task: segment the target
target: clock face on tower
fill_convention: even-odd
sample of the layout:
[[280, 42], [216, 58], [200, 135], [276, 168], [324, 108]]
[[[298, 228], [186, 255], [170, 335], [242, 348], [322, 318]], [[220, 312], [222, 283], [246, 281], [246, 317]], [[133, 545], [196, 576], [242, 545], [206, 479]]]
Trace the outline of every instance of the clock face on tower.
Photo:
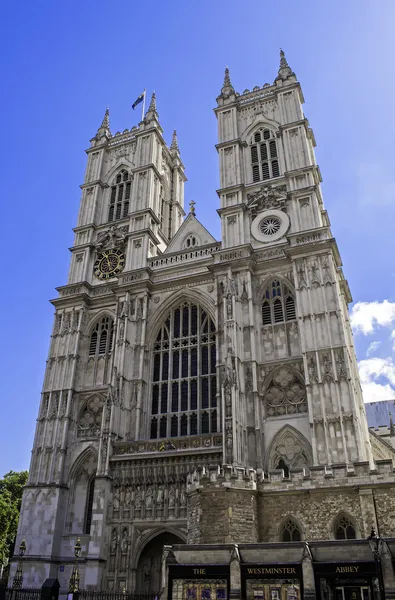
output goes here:
[[105, 250], [97, 256], [97, 259], [94, 265], [94, 275], [100, 279], [105, 280], [112, 278], [123, 271], [125, 263], [125, 254], [119, 249], [110, 249]]

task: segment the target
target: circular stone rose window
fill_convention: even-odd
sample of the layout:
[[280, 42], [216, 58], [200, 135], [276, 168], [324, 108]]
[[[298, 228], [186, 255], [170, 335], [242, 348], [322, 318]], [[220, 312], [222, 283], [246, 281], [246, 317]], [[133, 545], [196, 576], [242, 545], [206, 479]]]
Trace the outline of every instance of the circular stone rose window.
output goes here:
[[279, 239], [285, 235], [289, 227], [290, 223], [289, 218], [285, 212], [279, 210], [271, 209], [260, 214], [251, 222], [251, 233], [256, 240], [269, 243]]
[[259, 227], [260, 230], [262, 234], [267, 235], [272, 235], [278, 232], [280, 228], [281, 224], [281, 222], [277, 217], [271, 216], [270, 217], [266, 217], [260, 222]]

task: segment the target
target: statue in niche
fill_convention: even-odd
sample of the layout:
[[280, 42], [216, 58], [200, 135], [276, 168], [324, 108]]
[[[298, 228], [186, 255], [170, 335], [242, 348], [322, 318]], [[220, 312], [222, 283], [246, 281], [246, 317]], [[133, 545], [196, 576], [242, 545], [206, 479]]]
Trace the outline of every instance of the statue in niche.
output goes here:
[[174, 510], [175, 506], [176, 494], [175, 489], [173, 485], [171, 485], [169, 490], [169, 494], [168, 501], [169, 510]]
[[131, 492], [130, 487], [128, 487], [126, 488], [125, 497], [125, 509], [128, 510], [130, 509], [131, 501]]
[[142, 493], [140, 487], [138, 487], [135, 493], [135, 506], [136, 510], [141, 510], [142, 498]]
[[145, 504], [146, 510], [151, 510], [152, 508], [152, 488], [149, 486], [147, 489], [145, 499]]
[[114, 494], [113, 499], [113, 511], [114, 513], [119, 512], [120, 506], [120, 492], [118, 488], [117, 488]]
[[226, 305], [227, 319], [232, 319], [233, 308], [232, 303], [232, 297], [230, 293], [228, 293], [226, 300]]
[[184, 488], [182, 488], [180, 498], [180, 505], [181, 509], [184, 509], [186, 506], [187, 499], [186, 497], [186, 493]]
[[162, 508], [163, 504], [163, 491], [162, 486], [159, 486], [158, 492], [157, 493], [157, 497], [156, 501], [158, 508]]

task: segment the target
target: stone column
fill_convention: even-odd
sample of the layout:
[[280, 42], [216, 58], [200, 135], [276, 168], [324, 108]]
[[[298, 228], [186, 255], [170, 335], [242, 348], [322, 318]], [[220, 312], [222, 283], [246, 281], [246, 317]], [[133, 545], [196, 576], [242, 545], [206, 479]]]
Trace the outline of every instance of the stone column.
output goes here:
[[387, 542], [383, 542], [382, 549], [381, 560], [381, 564], [383, 576], [386, 600], [395, 600], [395, 577], [393, 568], [392, 559], [391, 553], [386, 543]]
[[307, 542], [303, 551], [302, 560], [303, 586], [303, 600], [315, 600], [317, 596], [315, 586], [315, 582], [314, 571], [312, 561], [312, 556]]
[[239, 550], [237, 544], [235, 544], [231, 553], [230, 566], [230, 600], [241, 600], [241, 581], [240, 558]]

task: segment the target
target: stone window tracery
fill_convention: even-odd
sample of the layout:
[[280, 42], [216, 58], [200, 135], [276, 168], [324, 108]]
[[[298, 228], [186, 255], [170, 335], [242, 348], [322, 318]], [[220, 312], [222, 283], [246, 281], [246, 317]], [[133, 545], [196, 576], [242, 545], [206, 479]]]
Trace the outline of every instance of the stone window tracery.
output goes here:
[[98, 396], [92, 396], [87, 402], [79, 417], [77, 435], [80, 438], [98, 437], [100, 433], [102, 417], [103, 403], [103, 399]]
[[185, 240], [183, 245], [185, 249], [193, 248], [199, 245], [198, 240], [197, 235], [189, 234]]
[[151, 439], [218, 432], [218, 424], [216, 378], [216, 336], [214, 322], [201, 307], [190, 302], [186, 302], [171, 310], [159, 332], [154, 347], [150, 434]]
[[131, 193], [131, 175], [124, 169], [122, 169], [115, 178], [111, 187], [109, 208], [108, 215], [108, 221], [111, 222], [127, 217], [129, 209], [129, 205]]
[[264, 293], [261, 309], [262, 315], [262, 324], [265, 325], [279, 323], [296, 319], [296, 313], [294, 296], [288, 287], [279, 280], [273, 280], [267, 287]]
[[301, 533], [298, 526], [292, 518], [285, 521], [282, 527], [281, 536], [281, 542], [292, 542], [301, 541]]
[[250, 150], [252, 170], [252, 176], [253, 182], [274, 178], [280, 176], [276, 139], [275, 133], [266, 128], [261, 128], [253, 134], [250, 144]]
[[306, 387], [300, 382], [294, 372], [285, 367], [281, 367], [274, 375], [264, 395], [267, 413], [268, 416], [275, 416], [305, 412], [307, 411]]
[[291, 477], [290, 469], [305, 468], [312, 464], [312, 459], [311, 448], [307, 440], [292, 426], [286, 425], [276, 435], [271, 444], [269, 454], [268, 469], [282, 469], [285, 477]]
[[91, 335], [89, 349], [89, 356], [105, 355], [110, 353], [112, 349], [114, 330], [114, 321], [109, 317], [106, 316], [96, 323]]
[[356, 531], [354, 525], [351, 520], [348, 516], [343, 514], [338, 516], [335, 522], [334, 531], [335, 535], [335, 539], [339, 540], [350, 539], [356, 539]]

